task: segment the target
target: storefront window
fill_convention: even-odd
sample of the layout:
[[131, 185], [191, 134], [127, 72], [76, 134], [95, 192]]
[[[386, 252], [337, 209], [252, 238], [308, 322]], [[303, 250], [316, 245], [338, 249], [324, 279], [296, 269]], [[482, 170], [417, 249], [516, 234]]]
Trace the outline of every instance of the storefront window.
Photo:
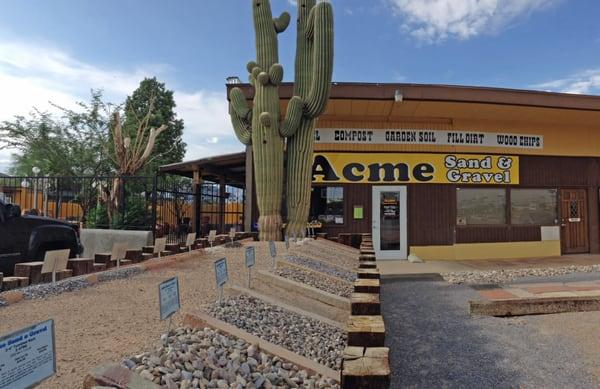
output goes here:
[[511, 220], [512, 224], [554, 225], [557, 223], [557, 189], [513, 189], [511, 192]]
[[330, 224], [344, 224], [344, 210], [343, 187], [314, 187], [312, 192], [311, 207], [311, 219], [321, 221], [319, 222]]
[[506, 224], [506, 190], [502, 188], [457, 188], [457, 225], [478, 225], [501, 224]]

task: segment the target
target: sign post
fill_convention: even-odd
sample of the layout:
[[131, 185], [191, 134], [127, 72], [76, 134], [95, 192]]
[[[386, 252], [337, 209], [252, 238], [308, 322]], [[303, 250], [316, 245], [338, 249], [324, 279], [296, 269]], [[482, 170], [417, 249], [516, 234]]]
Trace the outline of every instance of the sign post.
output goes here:
[[248, 273], [247, 286], [249, 290], [251, 287], [251, 269], [255, 264], [255, 251], [254, 247], [247, 247], [245, 250], [245, 263], [248, 270]]
[[287, 234], [286, 233], [284, 239], [285, 239], [286, 255], [289, 251], [290, 242], [289, 244], [289, 238]]
[[274, 241], [270, 241], [269, 244], [270, 256], [271, 254], [272, 260], [272, 266], [274, 270], [275, 268], [275, 260], [277, 255], [276, 246]]
[[48, 320], [1, 337], [0, 338], [0, 389], [21, 388], [27, 388], [32, 387], [56, 373], [55, 330], [53, 320]]
[[227, 263], [226, 258], [222, 258], [214, 262], [216, 280], [216, 284], [219, 289], [219, 299], [218, 301], [220, 306], [222, 304], [223, 292], [223, 287], [228, 281], [228, 274]]
[[216, 230], [211, 230], [209, 231], [208, 240], [212, 249], [213, 246], [213, 242], [215, 241], [216, 237]]
[[160, 320], [170, 319], [169, 320], [167, 335], [170, 331], [172, 320], [172, 315], [180, 309], [180, 304], [179, 285], [177, 276], [162, 282], [159, 286]]

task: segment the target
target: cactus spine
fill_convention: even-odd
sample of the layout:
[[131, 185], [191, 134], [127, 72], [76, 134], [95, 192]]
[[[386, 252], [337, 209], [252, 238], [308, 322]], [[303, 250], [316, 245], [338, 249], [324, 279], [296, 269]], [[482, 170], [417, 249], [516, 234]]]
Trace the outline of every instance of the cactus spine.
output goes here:
[[309, 213], [311, 188], [314, 129], [316, 119], [325, 109], [329, 96], [333, 64], [333, 13], [331, 4], [324, 2], [316, 4], [316, 0], [298, 0], [298, 29], [294, 97], [289, 102], [285, 118], [280, 127], [279, 97], [278, 88], [283, 78], [283, 67], [279, 64], [277, 35], [286, 29], [290, 21], [290, 14], [283, 12], [279, 18], [273, 18], [269, 0], [252, 0], [256, 42], [257, 61], [248, 62], [247, 68], [255, 93], [252, 109], [248, 108], [245, 97], [239, 88], [233, 88], [230, 93], [230, 114], [233, 127], [237, 137], [245, 145], [253, 144], [257, 203], [259, 215], [260, 240], [281, 240], [281, 210], [284, 167], [283, 163], [284, 137], [288, 138], [287, 192], [288, 222], [287, 233], [291, 236], [304, 236]]

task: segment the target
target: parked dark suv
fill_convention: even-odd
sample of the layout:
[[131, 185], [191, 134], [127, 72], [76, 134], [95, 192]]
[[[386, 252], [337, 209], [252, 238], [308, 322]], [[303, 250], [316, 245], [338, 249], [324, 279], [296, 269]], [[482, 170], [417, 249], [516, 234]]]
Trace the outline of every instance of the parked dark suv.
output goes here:
[[0, 200], [0, 271], [6, 276], [13, 275], [15, 264], [21, 262], [43, 260], [46, 250], [70, 249], [70, 257], [74, 257], [82, 252], [82, 247], [79, 240], [77, 226], [57, 220], [43, 217], [27, 215], [21, 216], [21, 211], [19, 207], [11, 204], [7, 204]]

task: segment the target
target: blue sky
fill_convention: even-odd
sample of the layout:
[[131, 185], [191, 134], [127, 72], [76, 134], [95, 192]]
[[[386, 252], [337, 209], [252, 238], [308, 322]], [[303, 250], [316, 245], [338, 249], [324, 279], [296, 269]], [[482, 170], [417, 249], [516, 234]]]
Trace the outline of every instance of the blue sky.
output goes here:
[[[241, 150], [229, 126], [224, 84], [225, 76], [236, 75], [246, 81], [245, 64], [255, 56], [250, 0], [108, 0], [103, 2], [87, 0], [3, 0], [0, 16], [0, 121], [29, 112], [32, 106], [49, 109], [48, 100], [70, 107], [76, 101], [86, 100], [91, 88], [103, 88], [108, 100], [119, 102], [134, 89], [143, 77], [156, 76], [175, 92], [178, 114], [186, 123], [184, 139], [188, 144], [188, 159]], [[336, 44], [334, 80], [349, 82], [402, 82], [477, 85], [595, 94], [600, 93], [600, 1], [590, 0], [332, 0], [335, 11]], [[292, 25], [280, 38], [280, 57], [286, 71], [286, 80], [291, 81], [295, 46], [295, 32]], [[272, 8], [277, 14], [284, 10], [296, 14], [293, 0], [272, 0]], [[0, 150], [0, 172], [8, 166], [10, 150]]]

